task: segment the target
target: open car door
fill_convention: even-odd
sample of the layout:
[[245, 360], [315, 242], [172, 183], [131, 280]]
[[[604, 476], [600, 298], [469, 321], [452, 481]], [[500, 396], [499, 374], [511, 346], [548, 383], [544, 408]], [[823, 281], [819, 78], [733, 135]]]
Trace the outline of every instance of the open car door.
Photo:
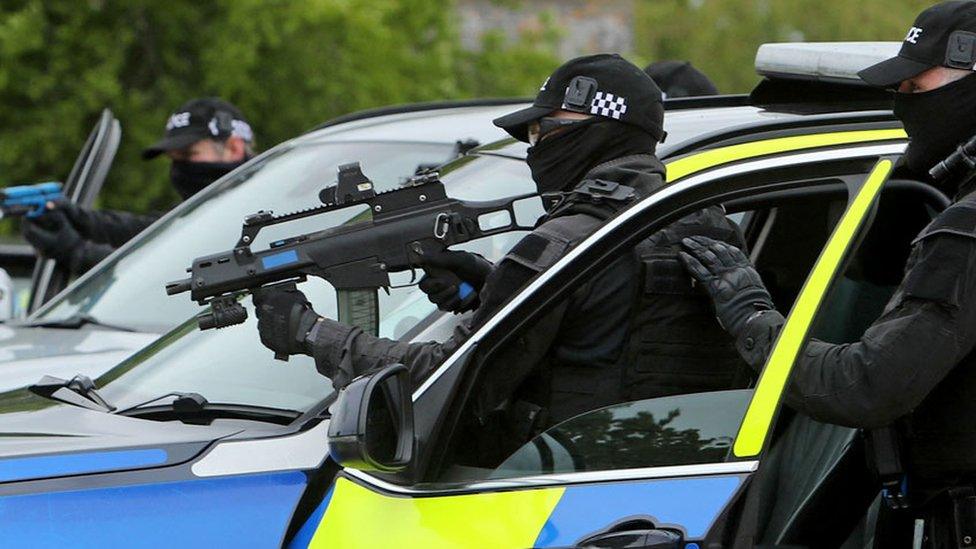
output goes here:
[[[121, 127], [111, 110], [106, 108], [102, 112], [97, 123], [91, 132], [82, 149], [64, 184], [64, 194], [70, 200], [81, 206], [90, 207], [100, 191], [116, 154], [121, 139]], [[31, 282], [31, 289], [27, 313], [32, 312], [63, 289], [69, 282], [70, 274], [51, 260], [39, 260], [35, 264]]]
[[[852, 154], [836, 151], [789, 155], [752, 163], [771, 174], [786, 167], [814, 171], [817, 158], [836, 162], [859, 153], [867, 164], [859, 177], [845, 177], [847, 203], [801, 286], [776, 346], [754, 388], [681, 395], [623, 403], [585, 413], [551, 427], [490, 468], [458, 462], [450, 453], [473, 443], [457, 422], [469, 396], [478, 392], [478, 370], [493, 367], [491, 351], [478, 351], [511, 343], [525, 325], [519, 318], [532, 303], [552, 305], [559, 288], [586, 278], [596, 267], [562, 268], [611, 254], [594, 239], [609, 242], [641, 226], [648, 227], [684, 203], [678, 192], [702, 204], [702, 192], [732, 197], [754, 184], [749, 162], [738, 166], [725, 178], [708, 173], [660, 194], [668, 195], [622, 214], [528, 286], [505, 307], [414, 393], [412, 408], [401, 396], [410, 390], [406, 376], [394, 366], [359, 379], [335, 406], [329, 442], [333, 455], [346, 467], [292, 543], [292, 547], [360, 546], [393, 545], [411, 547], [651, 547], [697, 548], [738, 541], [750, 545], [749, 511], [741, 505], [772, 438], [772, 432], [792, 366], [830, 288], [867, 222], [893, 166], [891, 157], [900, 147], [885, 145]], [[778, 180], [769, 186], [788, 193], [794, 183]], [[620, 248], [634, 245], [621, 239]]]

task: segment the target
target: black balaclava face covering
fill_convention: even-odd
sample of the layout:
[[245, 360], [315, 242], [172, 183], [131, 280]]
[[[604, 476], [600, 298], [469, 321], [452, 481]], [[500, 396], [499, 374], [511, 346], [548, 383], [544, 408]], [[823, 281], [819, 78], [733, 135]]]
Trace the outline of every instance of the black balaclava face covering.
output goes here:
[[588, 171], [600, 164], [621, 157], [636, 154], [653, 154], [657, 142], [651, 135], [636, 127], [616, 121], [595, 117], [586, 120], [565, 130], [547, 137], [528, 150], [526, 160], [539, 193], [550, 193], [570, 190], [580, 182]]
[[896, 93], [893, 112], [902, 121], [910, 140], [904, 156], [905, 165], [911, 171], [926, 178], [930, 169], [951, 154], [958, 146], [976, 133], [976, 75], [970, 75], [931, 91], [920, 93]]
[[171, 165], [170, 179], [173, 185], [182, 198], [186, 200], [213, 182], [246, 162], [248, 158], [235, 162], [197, 162], [174, 160]]

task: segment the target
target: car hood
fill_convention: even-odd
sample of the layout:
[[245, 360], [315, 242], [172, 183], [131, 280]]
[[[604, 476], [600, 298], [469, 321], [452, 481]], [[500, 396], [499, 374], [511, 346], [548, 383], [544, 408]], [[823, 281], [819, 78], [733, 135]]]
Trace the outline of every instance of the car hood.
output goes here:
[[158, 334], [150, 333], [116, 331], [92, 326], [73, 329], [43, 328], [0, 324], [0, 393], [30, 385], [45, 375], [68, 378], [78, 374], [84, 374], [94, 379], [109, 370], [131, 354], [158, 338]]
[[216, 440], [231, 436], [244, 430], [240, 423], [235, 421], [222, 422], [216, 421], [209, 425], [188, 425], [177, 421], [159, 422], [123, 416], [53, 403], [51, 407], [38, 410], [0, 414], [0, 464], [6, 458], [56, 453], [60, 454], [82, 451], [103, 451], [147, 446], [165, 448], [177, 445], [186, 445], [203, 447]]

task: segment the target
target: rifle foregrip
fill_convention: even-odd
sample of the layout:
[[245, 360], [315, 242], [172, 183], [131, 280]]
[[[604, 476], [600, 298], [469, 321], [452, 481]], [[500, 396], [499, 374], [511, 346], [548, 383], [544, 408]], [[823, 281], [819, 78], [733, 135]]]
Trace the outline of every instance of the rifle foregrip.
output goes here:
[[248, 317], [246, 309], [232, 297], [228, 298], [219, 298], [211, 302], [211, 312], [202, 315], [198, 317], [198, 325], [201, 330], [205, 330], [215, 328], [219, 329], [242, 323], [246, 321]]

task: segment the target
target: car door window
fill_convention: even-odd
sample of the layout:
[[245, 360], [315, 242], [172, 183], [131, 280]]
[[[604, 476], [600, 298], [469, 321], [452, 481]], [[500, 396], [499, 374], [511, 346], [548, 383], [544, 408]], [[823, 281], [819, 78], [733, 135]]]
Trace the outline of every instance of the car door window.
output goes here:
[[501, 478], [549, 474], [725, 462], [733, 440], [753, 391], [744, 389], [658, 398], [618, 404], [575, 417], [549, 429], [519, 449], [492, 471], [489, 478]]

